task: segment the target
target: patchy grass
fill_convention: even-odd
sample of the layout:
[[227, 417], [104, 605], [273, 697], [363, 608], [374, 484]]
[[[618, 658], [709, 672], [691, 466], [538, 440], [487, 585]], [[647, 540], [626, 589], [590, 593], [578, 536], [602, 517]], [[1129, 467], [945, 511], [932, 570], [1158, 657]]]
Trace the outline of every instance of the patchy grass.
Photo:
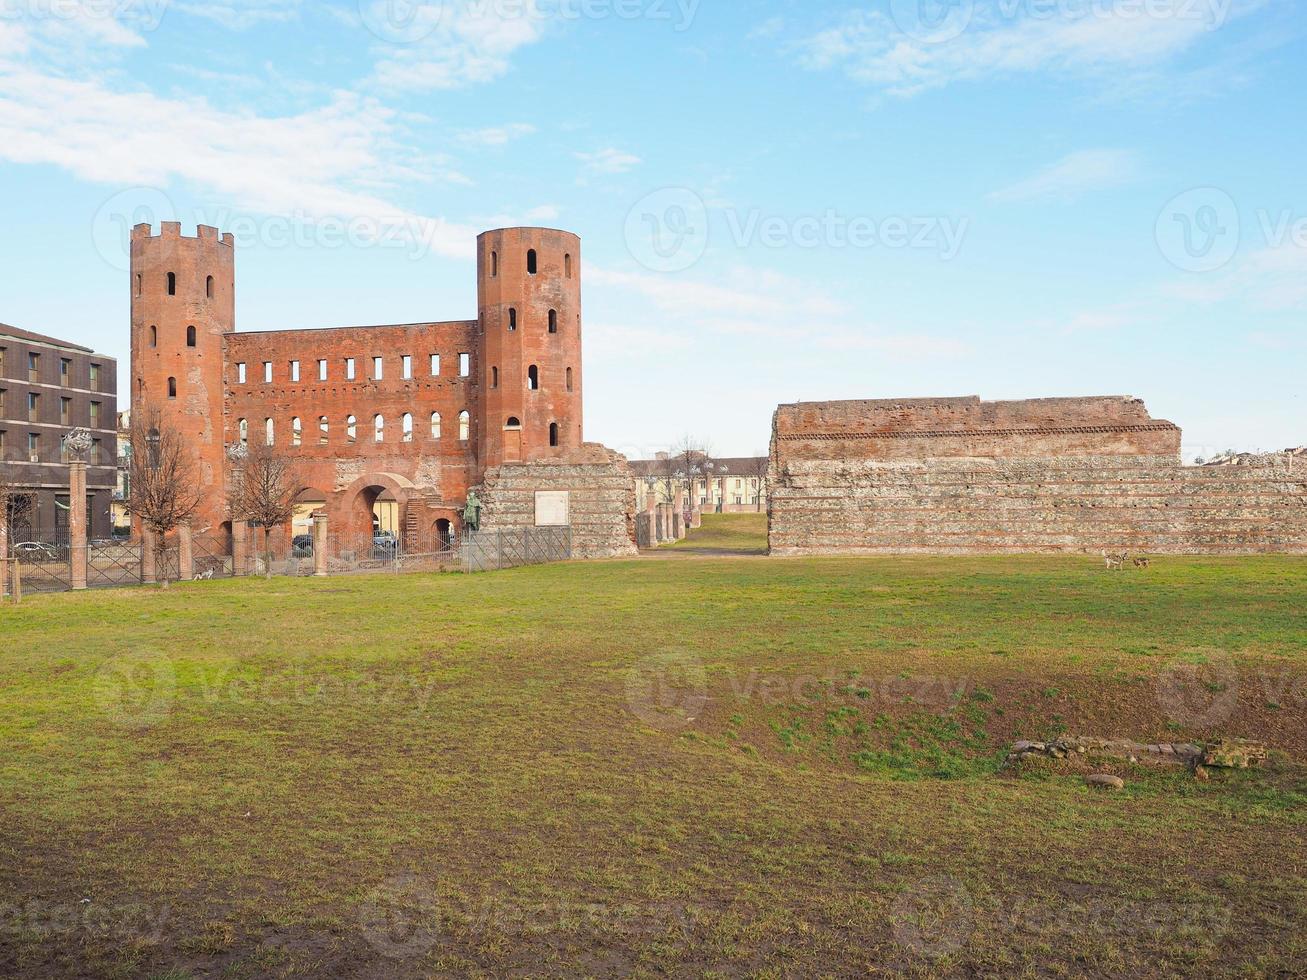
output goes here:
[[764, 555], [768, 552], [767, 514], [742, 513], [738, 514], [703, 514], [701, 528], [691, 530], [685, 539], [660, 546], [660, 551], [673, 552], [706, 556], [731, 556]]
[[[1145, 572], [1107, 575], [1089, 558], [727, 559], [561, 565], [482, 576], [422, 576], [225, 582], [33, 599], [0, 615], [0, 976], [32, 977], [574, 975], [1245, 976], [1292, 975], [1307, 958], [1307, 725], [1307, 561], [1170, 559]], [[1173, 742], [1220, 734], [1266, 738], [1277, 752], [1268, 771], [1215, 775], [1212, 782], [1121, 765], [1127, 789], [1106, 795], [1053, 766], [1014, 776], [995, 771], [1010, 741], [1067, 731]]]

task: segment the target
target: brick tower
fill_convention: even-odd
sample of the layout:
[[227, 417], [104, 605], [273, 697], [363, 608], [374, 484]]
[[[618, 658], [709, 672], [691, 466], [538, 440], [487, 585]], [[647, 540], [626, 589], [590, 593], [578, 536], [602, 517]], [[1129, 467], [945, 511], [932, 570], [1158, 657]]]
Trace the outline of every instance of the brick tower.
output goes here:
[[583, 439], [582, 418], [580, 238], [564, 231], [535, 228], [512, 228], [486, 232], [478, 237], [478, 301], [481, 409], [478, 413], [479, 464], [483, 471], [508, 462], [530, 462], [557, 457], [581, 446]]
[[182, 237], [180, 223], [164, 222], [157, 237], [148, 223], [134, 226], [131, 238], [131, 403], [134, 408], [154, 404], [196, 448], [199, 479], [204, 492], [196, 520], [197, 530], [207, 526], [216, 530], [226, 521], [224, 438], [224, 334], [235, 330], [234, 295], [234, 238], [212, 227], [200, 226], [196, 238]]

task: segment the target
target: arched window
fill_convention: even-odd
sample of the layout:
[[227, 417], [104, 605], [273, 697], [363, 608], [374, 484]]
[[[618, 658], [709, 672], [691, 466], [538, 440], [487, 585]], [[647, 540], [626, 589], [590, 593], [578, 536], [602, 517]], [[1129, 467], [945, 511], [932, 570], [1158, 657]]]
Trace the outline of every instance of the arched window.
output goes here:
[[239, 444], [243, 447], [248, 446], [249, 428], [248, 419], [240, 418], [238, 424], [238, 432]]
[[537, 251], [533, 249], [528, 251], [527, 256], [527, 271], [529, 275], [536, 275], [538, 271]]
[[491, 367], [491, 382], [490, 387], [496, 390], [499, 386], [499, 371], [498, 367]]
[[150, 348], [157, 348], [158, 334], [157, 326], [153, 325], [150, 328]]
[[137, 274], [135, 278], [136, 290], [135, 296], [139, 297], [142, 293], [142, 274]]
[[413, 425], [413, 416], [406, 412], [402, 417], [402, 441], [408, 443], [412, 442], [414, 438]]
[[507, 429], [521, 429], [521, 424], [520, 419], [516, 417], [509, 417], [506, 422], [505, 427]]
[[214, 280], [213, 276], [208, 276], [206, 280], [206, 297], [211, 299], [214, 295]]
[[550, 309], [548, 316], [548, 332], [555, 335], [558, 331], [558, 315], [556, 310]]
[[566, 370], [566, 388], [568, 392], [573, 391], [573, 369], [569, 366]]
[[169, 272], [167, 275], [167, 287], [168, 295], [172, 296], [176, 296], [176, 287], [177, 281], [175, 273]]
[[532, 391], [539, 390], [540, 385], [539, 378], [539, 369], [535, 364], [528, 367], [528, 373], [527, 388]]
[[565, 276], [568, 280], [572, 278], [572, 258], [570, 254], [565, 254]]
[[431, 438], [436, 439], [441, 438], [441, 416], [437, 411], [431, 414], [430, 424]]
[[275, 425], [272, 417], [265, 419], [265, 445], [270, 446], [275, 445]]
[[291, 443], [293, 447], [299, 447], [302, 443], [302, 423], [300, 417], [293, 417], [291, 424]]
[[193, 348], [197, 346], [197, 335], [196, 328], [192, 325], [187, 327], [187, 346]]
[[466, 411], [462, 411], [459, 417], [459, 435], [460, 441], [467, 442], [470, 438], [470, 414]]
[[498, 273], [498, 256], [497, 251], [492, 251], [491, 256], [491, 277], [497, 277]]
[[514, 308], [509, 308], [509, 315], [508, 330], [511, 332], [517, 330], [518, 323], [517, 318], [517, 310]]
[[549, 429], [549, 443], [551, 447], [555, 447], [559, 446], [559, 425], [555, 422], [551, 422]]
[[357, 421], [355, 416], [349, 415], [346, 419], [346, 433], [347, 443], [352, 444], [356, 442], [357, 436]]
[[168, 398], [173, 399], [177, 398], [177, 383], [175, 377], [168, 377]]
[[380, 414], [374, 415], [374, 441], [378, 443], [384, 442], [385, 422], [384, 417]]
[[325, 416], [319, 417], [319, 445], [329, 445], [329, 419]]

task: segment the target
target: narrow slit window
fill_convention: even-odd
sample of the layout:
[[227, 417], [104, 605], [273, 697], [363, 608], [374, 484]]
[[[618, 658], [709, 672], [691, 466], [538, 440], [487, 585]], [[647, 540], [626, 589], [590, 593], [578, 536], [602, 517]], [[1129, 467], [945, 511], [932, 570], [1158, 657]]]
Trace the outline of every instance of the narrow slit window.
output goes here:
[[493, 389], [497, 389], [499, 385], [499, 371], [498, 367], [492, 367], [491, 372], [491, 380], [490, 387]]
[[142, 274], [137, 274], [135, 278], [136, 289], [134, 294], [139, 298], [142, 294]]
[[194, 349], [197, 345], [197, 332], [195, 326], [192, 325], [187, 327], [187, 346]]
[[509, 309], [508, 330], [511, 332], [516, 331], [518, 324], [517, 311], [514, 307]]
[[177, 280], [176, 273], [170, 272], [167, 275], [167, 290], [169, 296], [176, 296]]
[[572, 278], [572, 256], [569, 254], [565, 254], [565, 278], [570, 279]]
[[152, 325], [150, 328], [150, 348], [156, 348], [158, 343], [158, 331], [157, 326]]
[[566, 388], [569, 392], [573, 391], [573, 369], [569, 366], [566, 370]]
[[535, 365], [531, 365], [528, 369], [527, 389], [532, 391], [539, 390], [540, 386], [539, 377], [539, 368]]
[[174, 399], [177, 397], [177, 382], [175, 377], [168, 377], [168, 399]]
[[212, 299], [214, 295], [214, 280], [213, 276], [208, 276], [206, 279], [206, 297]]
[[275, 424], [273, 418], [267, 418], [265, 421], [265, 445], [270, 446], [275, 445]]
[[559, 427], [557, 422], [551, 422], [549, 429], [549, 443], [551, 447], [559, 447]]
[[550, 309], [548, 316], [548, 332], [555, 335], [558, 331], [558, 315], [556, 310]]
[[498, 276], [498, 256], [497, 251], [491, 251], [491, 277], [493, 278]]
[[538, 259], [536, 250], [532, 249], [527, 252], [527, 271], [529, 275], [536, 275], [538, 271]]

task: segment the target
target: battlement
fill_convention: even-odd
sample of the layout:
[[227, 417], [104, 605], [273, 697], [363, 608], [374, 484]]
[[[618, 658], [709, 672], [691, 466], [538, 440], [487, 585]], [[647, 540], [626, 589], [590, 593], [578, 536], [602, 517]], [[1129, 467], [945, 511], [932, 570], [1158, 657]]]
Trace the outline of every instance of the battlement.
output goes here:
[[154, 235], [152, 223], [141, 223], [134, 226], [131, 233], [131, 241], [159, 238], [161, 239], [180, 240], [184, 239], [210, 242], [234, 248], [235, 242], [233, 233], [221, 233], [219, 229], [212, 226], [198, 225], [196, 236], [186, 236], [181, 233], [181, 222], [160, 222], [160, 235]]

